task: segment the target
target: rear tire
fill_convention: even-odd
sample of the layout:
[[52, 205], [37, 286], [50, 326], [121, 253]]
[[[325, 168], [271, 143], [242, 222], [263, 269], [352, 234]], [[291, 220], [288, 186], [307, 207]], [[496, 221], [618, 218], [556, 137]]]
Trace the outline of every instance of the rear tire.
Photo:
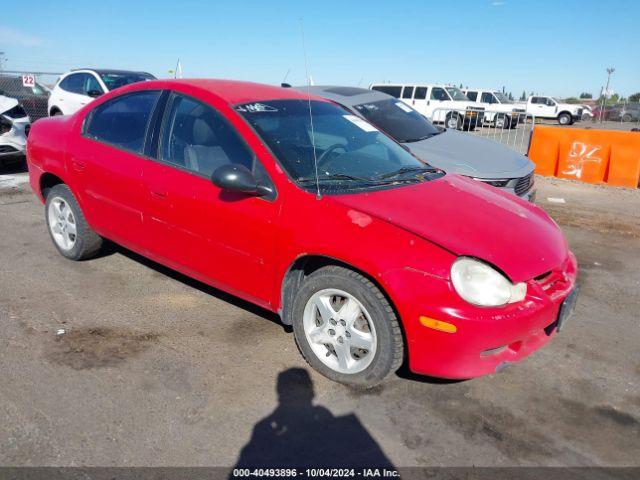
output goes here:
[[622, 121], [625, 122], [631, 122], [632, 120], [632, 118], [630, 114], [626, 114], [622, 116]]
[[384, 295], [370, 280], [355, 271], [339, 266], [328, 266], [319, 269], [307, 277], [296, 294], [293, 304], [292, 318], [295, 340], [303, 356], [310, 366], [329, 379], [348, 385], [363, 388], [369, 388], [381, 382], [398, 369], [402, 362], [404, 349], [403, 337], [398, 320], [393, 309]]
[[69, 259], [78, 261], [90, 258], [96, 255], [103, 245], [103, 239], [89, 227], [75, 197], [67, 185], [58, 183], [46, 192], [45, 215], [48, 230], [54, 244], [61, 255]]

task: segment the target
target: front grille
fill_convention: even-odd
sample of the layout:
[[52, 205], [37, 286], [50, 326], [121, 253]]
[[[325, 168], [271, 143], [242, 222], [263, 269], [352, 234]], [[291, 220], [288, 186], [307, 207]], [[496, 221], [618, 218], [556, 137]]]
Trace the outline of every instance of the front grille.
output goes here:
[[518, 180], [514, 188], [516, 195], [520, 196], [528, 192], [533, 185], [534, 181], [533, 173], [519, 179]]

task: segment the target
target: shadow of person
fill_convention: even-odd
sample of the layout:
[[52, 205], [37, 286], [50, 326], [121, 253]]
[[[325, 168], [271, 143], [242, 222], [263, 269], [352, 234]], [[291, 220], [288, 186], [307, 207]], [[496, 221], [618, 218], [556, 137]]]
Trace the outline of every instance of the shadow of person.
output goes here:
[[292, 368], [279, 373], [277, 381], [277, 389], [279, 404], [273, 412], [255, 425], [250, 441], [242, 448], [235, 468], [381, 468], [394, 469], [392, 464], [375, 441], [354, 414], [336, 417], [327, 408], [312, 404], [314, 396], [313, 384], [308, 372], [301, 368]]

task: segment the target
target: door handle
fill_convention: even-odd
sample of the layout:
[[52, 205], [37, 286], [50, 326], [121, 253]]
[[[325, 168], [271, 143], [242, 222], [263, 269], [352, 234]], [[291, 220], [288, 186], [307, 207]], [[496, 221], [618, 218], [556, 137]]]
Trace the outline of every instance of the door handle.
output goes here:
[[167, 193], [163, 191], [150, 190], [151, 195], [159, 199], [164, 199], [167, 197]]

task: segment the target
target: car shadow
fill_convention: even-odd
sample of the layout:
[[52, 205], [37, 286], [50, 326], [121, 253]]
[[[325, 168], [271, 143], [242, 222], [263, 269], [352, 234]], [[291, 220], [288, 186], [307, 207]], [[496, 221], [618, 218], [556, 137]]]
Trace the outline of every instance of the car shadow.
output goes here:
[[[254, 426], [250, 440], [241, 450], [234, 469], [295, 468], [383, 468], [390, 470], [396, 469], [384, 453], [379, 445], [362, 424], [356, 415], [352, 413], [341, 416], [334, 416], [327, 408], [313, 404], [314, 394], [313, 382], [307, 370], [302, 368], [289, 368], [278, 375], [276, 388], [279, 403], [275, 410], [261, 420]], [[230, 478], [235, 478], [232, 471]]]
[[287, 333], [291, 333], [291, 328], [281, 322], [279, 315], [261, 307], [194, 279], [179, 272], [156, 262], [112, 242], [106, 241], [97, 258], [111, 255], [117, 253], [123, 256], [157, 272], [181, 283], [209, 295], [275, 323], [282, 327]]

